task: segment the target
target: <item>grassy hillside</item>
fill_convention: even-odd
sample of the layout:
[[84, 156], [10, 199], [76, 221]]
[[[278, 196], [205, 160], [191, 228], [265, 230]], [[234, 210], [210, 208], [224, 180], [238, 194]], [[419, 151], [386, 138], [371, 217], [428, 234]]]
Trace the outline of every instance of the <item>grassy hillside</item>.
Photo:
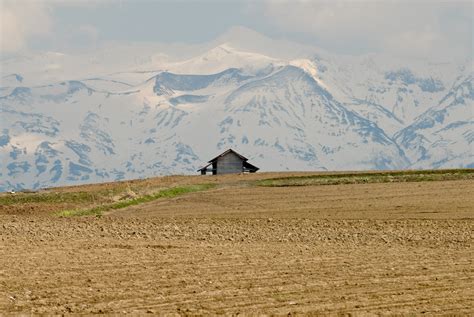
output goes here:
[[439, 170], [364, 172], [297, 172], [242, 174], [215, 176], [167, 176], [147, 179], [47, 189], [35, 192], [5, 193], [0, 193], [0, 213], [15, 214], [49, 213], [53, 215], [70, 216], [100, 215], [104, 212], [110, 211], [159, 199], [171, 198], [193, 192], [209, 190], [216, 188], [233, 186], [240, 187], [249, 187], [262, 186], [269, 187], [306, 186], [371, 183], [408, 182], [440, 181], [445, 180], [465, 180], [474, 179], [474, 169], [455, 169], [451, 170]]

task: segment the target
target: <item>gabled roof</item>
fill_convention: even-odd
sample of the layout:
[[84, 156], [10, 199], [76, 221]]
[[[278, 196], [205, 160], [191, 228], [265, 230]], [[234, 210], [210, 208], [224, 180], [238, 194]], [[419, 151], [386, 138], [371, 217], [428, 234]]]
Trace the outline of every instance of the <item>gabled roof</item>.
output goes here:
[[245, 161], [244, 160], [243, 167], [248, 169], [251, 170], [255, 171], [255, 172], [259, 170], [259, 168]]
[[247, 158], [243, 156], [231, 149], [229, 149], [214, 158], [207, 162], [211, 163], [215, 161], [219, 158], [224, 156], [232, 152], [233, 153], [237, 155], [239, 157], [244, 161], [248, 161], [248, 159]]
[[231, 149], [228, 149], [219, 155], [207, 162], [209, 163], [197, 170], [199, 171], [206, 170], [206, 169], [220, 158], [230, 153], [233, 153], [243, 160], [243, 167], [249, 170], [257, 171], [260, 169], [259, 168], [247, 162], [248, 160], [247, 158], [243, 156]]
[[208, 164], [204, 166], [197, 170], [198, 172], [204, 170], [208, 168], [206, 167], [208, 167], [213, 163], [208, 163]]

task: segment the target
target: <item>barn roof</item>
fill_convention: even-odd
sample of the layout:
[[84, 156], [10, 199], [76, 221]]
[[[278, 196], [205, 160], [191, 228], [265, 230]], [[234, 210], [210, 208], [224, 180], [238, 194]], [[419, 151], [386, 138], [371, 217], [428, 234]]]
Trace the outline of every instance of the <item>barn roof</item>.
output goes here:
[[233, 153], [239, 157], [243, 162], [243, 167], [248, 169], [250, 170], [257, 171], [260, 169], [259, 168], [247, 162], [249, 160], [248, 159], [235, 151], [231, 149], [228, 149], [214, 158], [207, 162], [209, 163], [197, 170], [199, 171], [206, 170], [206, 169], [220, 158], [230, 153]]
[[255, 172], [259, 170], [259, 168], [245, 161], [244, 161], [243, 165], [245, 169], [246, 168], [252, 170], [256, 171]]
[[231, 149], [229, 149], [214, 158], [207, 162], [211, 163], [215, 161], [219, 158], [224, 156], [232, 152], [233, 153], [237, 155], [239, 157], [244, 161], [248, 161], [248, 159], [247, 158], [243, 156]]
[[208, 167], [213, 163], [208, 163], [208, 164], [204, 166], [197, 170], [197, 171], [201, 171], [207, 169], [207, 167]]

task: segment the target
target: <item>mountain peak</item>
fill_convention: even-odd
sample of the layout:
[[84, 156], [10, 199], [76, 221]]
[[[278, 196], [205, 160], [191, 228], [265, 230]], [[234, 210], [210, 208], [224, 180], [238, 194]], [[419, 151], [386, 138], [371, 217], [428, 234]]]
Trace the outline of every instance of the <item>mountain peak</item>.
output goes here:
[[238, 51], [228, 43], [224, 43], [217, 46], [210, 50], [206, 53], [203, 55], [207, 55], [224, 56], [226, 55], [238, 53]]
[[223, 44], [228, 45], [235, 49], [243, 51], [252, 52], [277, 58], [291, 59], [305, 57], [309, 56], [320, 50], [313, 47], [284, 40], [275, 39], [246, 27], [239, 26], [232, 27], [222, 34], [215, 40], [210, 43], [215, 46], [219, 46]]
[[225, 42], [214, 47], [202, 54], [193, 58], [180, 62], [167, 65], [167, 68], [171, 71], [184, 74], [186, 73], [207, 74], [217, 73], [230, 68], [236, 68], [245, 70], [249, 72], [263, 68], [270, 64], [280, 64], [279, 60], [273, 58], [268, 56], [257, 53], [245, 51], [234, 47], [233, 43]]

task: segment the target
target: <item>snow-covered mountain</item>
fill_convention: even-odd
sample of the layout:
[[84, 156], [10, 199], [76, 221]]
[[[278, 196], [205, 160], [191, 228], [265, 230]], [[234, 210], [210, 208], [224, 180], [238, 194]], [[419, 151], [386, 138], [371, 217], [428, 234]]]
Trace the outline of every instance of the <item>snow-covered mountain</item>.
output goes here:
[[[193, 174], [205, 162], [227, 148], [232, 148], [243, 154], [263, 170], [339, 170], [474, 167], [474, 103], [472, 61], [437, 64], [427, 61], [404, 61], [376, 55], [357, 57], [331, 55], [313, 48], [296, 46], [293, 56], [286, 43], [271, 40], [249, 31], [234, 30], [229, 34], [209, 44], [193, 48], [194, 58], [188, 52], [179, 56], [158, 50], [161, 46], [141, 46], [114, 54], [114, 46], [92, 54], [70, 55], [55, 53], [32, 53], [2, 61], [0, 88], [0, 190], [43, 187], [146, 177], [167, 174]], [[259, 43], [251, 47], [246, 42]]]

